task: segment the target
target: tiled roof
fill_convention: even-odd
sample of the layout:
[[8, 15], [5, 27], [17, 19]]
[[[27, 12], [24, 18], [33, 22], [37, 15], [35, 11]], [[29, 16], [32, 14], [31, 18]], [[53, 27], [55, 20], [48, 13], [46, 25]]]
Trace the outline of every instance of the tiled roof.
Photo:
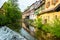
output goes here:
[[24, 12], [28, 11], [31, 7], [34, 7], [30, 10], [35, 9], [37, 9], [40, 5], [42, 1], [43, 0], [38, 0], [40, 1], [37, 1], [30, 6], [29, 8], [24, 11]]
[[[40, 14], [41, 15], [41, 14], [44, 14], [44, 13], [51, 12], [51, 11], [56, 11], [57, 9], [60, 8], [60, 4], [57, 5], [57, 6], [54, 7], [55, 8], [47, 9], [47, 10], [43, 10], [38, 15]], [[59, 10], [60, 10], [60, 9]]]

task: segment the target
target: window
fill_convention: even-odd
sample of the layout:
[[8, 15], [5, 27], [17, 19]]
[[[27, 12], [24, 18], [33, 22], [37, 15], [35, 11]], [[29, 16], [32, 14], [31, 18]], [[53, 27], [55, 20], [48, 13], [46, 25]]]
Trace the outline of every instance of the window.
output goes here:
[[29, 16], [26, 16], [26, 19], [29, 19]]
[[48, 8], [50, 6], [50, 2], [47, 2], [46, 4], [46, 8]]
[[55, 15], [55, 19], [57, 19], [57, 15]]
[[43, 24], [46, 24], [47, 23], [47, 19], [44, 19]]
[[48, 15], [48, 22], [50, 18]]
[[52, 0], [52, 4], [55, 5], [58, 1], [59, 0]]

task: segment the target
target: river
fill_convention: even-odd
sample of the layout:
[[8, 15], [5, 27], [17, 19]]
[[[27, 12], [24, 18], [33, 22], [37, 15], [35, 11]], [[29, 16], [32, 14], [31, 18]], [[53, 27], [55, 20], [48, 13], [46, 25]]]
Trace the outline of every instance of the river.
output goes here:
[[22, 28], [20, 29], [20, 33], [18, 33], [5, 26], [1, 27], [0, 28], [0, 40], [37, 40], [35, 38], [30, 35], [27, 31]]

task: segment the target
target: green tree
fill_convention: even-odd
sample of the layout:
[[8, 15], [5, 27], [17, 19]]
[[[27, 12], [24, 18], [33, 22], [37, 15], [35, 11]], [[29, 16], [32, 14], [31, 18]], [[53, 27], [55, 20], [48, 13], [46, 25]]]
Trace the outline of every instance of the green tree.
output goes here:
[[34, 22], [34, 23], [39, 30], [43, 25], [42, 22], [42, 19], [41, 18], [37, 18]]
[[5, 11], [5, 14], [7, 18], [6, 22], [7, 20], [7, 26], [10, 27], [10, 28], [16, 30], [14, 31], [18, 31], [21, 27], [21, 23], [22, 13], [19, 8], [17, 2], [19, 0], [7, 0], [9, 1], [5, 3], [3, 7]]
[[1, 13], [0, 14], [0, 26], [5, 26], [7, 23], [6, 19], [7, 19], [5, 15]]

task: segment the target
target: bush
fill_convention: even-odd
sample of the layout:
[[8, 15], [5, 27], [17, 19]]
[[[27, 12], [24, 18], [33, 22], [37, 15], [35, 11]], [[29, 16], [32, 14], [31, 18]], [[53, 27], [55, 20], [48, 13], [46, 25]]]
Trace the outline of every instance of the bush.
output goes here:
[[0, 26], [3, 26], [7, 24], [7, 19], [5, 15], [0, 13]]
[[41, 20], [43, 20], [41, 18], [37, 18], [34, 22], [34, 23], [39, 30], [43, 25]]
[[[36, 28], [37, 28], [43, 31], [51, 34], [59, 38], [60, 36], [60, 20], [59, 19], [55, 19], [54, 22], [55, 23], [47, 24], [49, 23], [43, 24], [42, 25], [41, 18], [37, 18], [34, 22], [36, 26]], [[51, 26], [51, 24], [52, 24], [52, 25]]]
[[[42, 27], [43, 31], [44, 29], [45, 31], [50, 33], [57, 37], [60, 37], [60, 20], [59, 19], [55, 19], [53, 24], [51, 25], [47, 24]], [[53, 26], [52, 27], [52, 25], [53, 25]]]
[[57, 20], [54, 20], [53, 29], [52, 30], [52, 34], [53, 34], [58, 37], [60, 37], [60, 20], [59, 19], [55, 19]]
[[16, 10], [12, 8], [9, 8], [9, 11], [8, 9], [6, 14], [7, 20], [7, 24], [8, 22], [7, 26], [10, 27], [10, 28], [15, 30], [15, 32], [17, 28], [19, 32], [19, 28], [21, 28], [21, 24], [20, 26], [21, 23], [20, 21], [21, 19], [21, 12]]
[[[4, 5], [2, 8], [4, 10], [5, 14], [3, 15], [2, 13], [0, 16], [0, 23], [1, 27], [3, 25], [5, 25], [10, 28], [14, 30], [15, 31], [19, 30], [17, 31], [19, 31], [21, 27], [21, 22], [22, 14], [21, 16], [22, 13], [18, 7], [17, 4], [18, 6], [17, 1], [13, 0], [8, 0]], [[13, 1], [14, 1], [14, 2], [13, 3]]]

